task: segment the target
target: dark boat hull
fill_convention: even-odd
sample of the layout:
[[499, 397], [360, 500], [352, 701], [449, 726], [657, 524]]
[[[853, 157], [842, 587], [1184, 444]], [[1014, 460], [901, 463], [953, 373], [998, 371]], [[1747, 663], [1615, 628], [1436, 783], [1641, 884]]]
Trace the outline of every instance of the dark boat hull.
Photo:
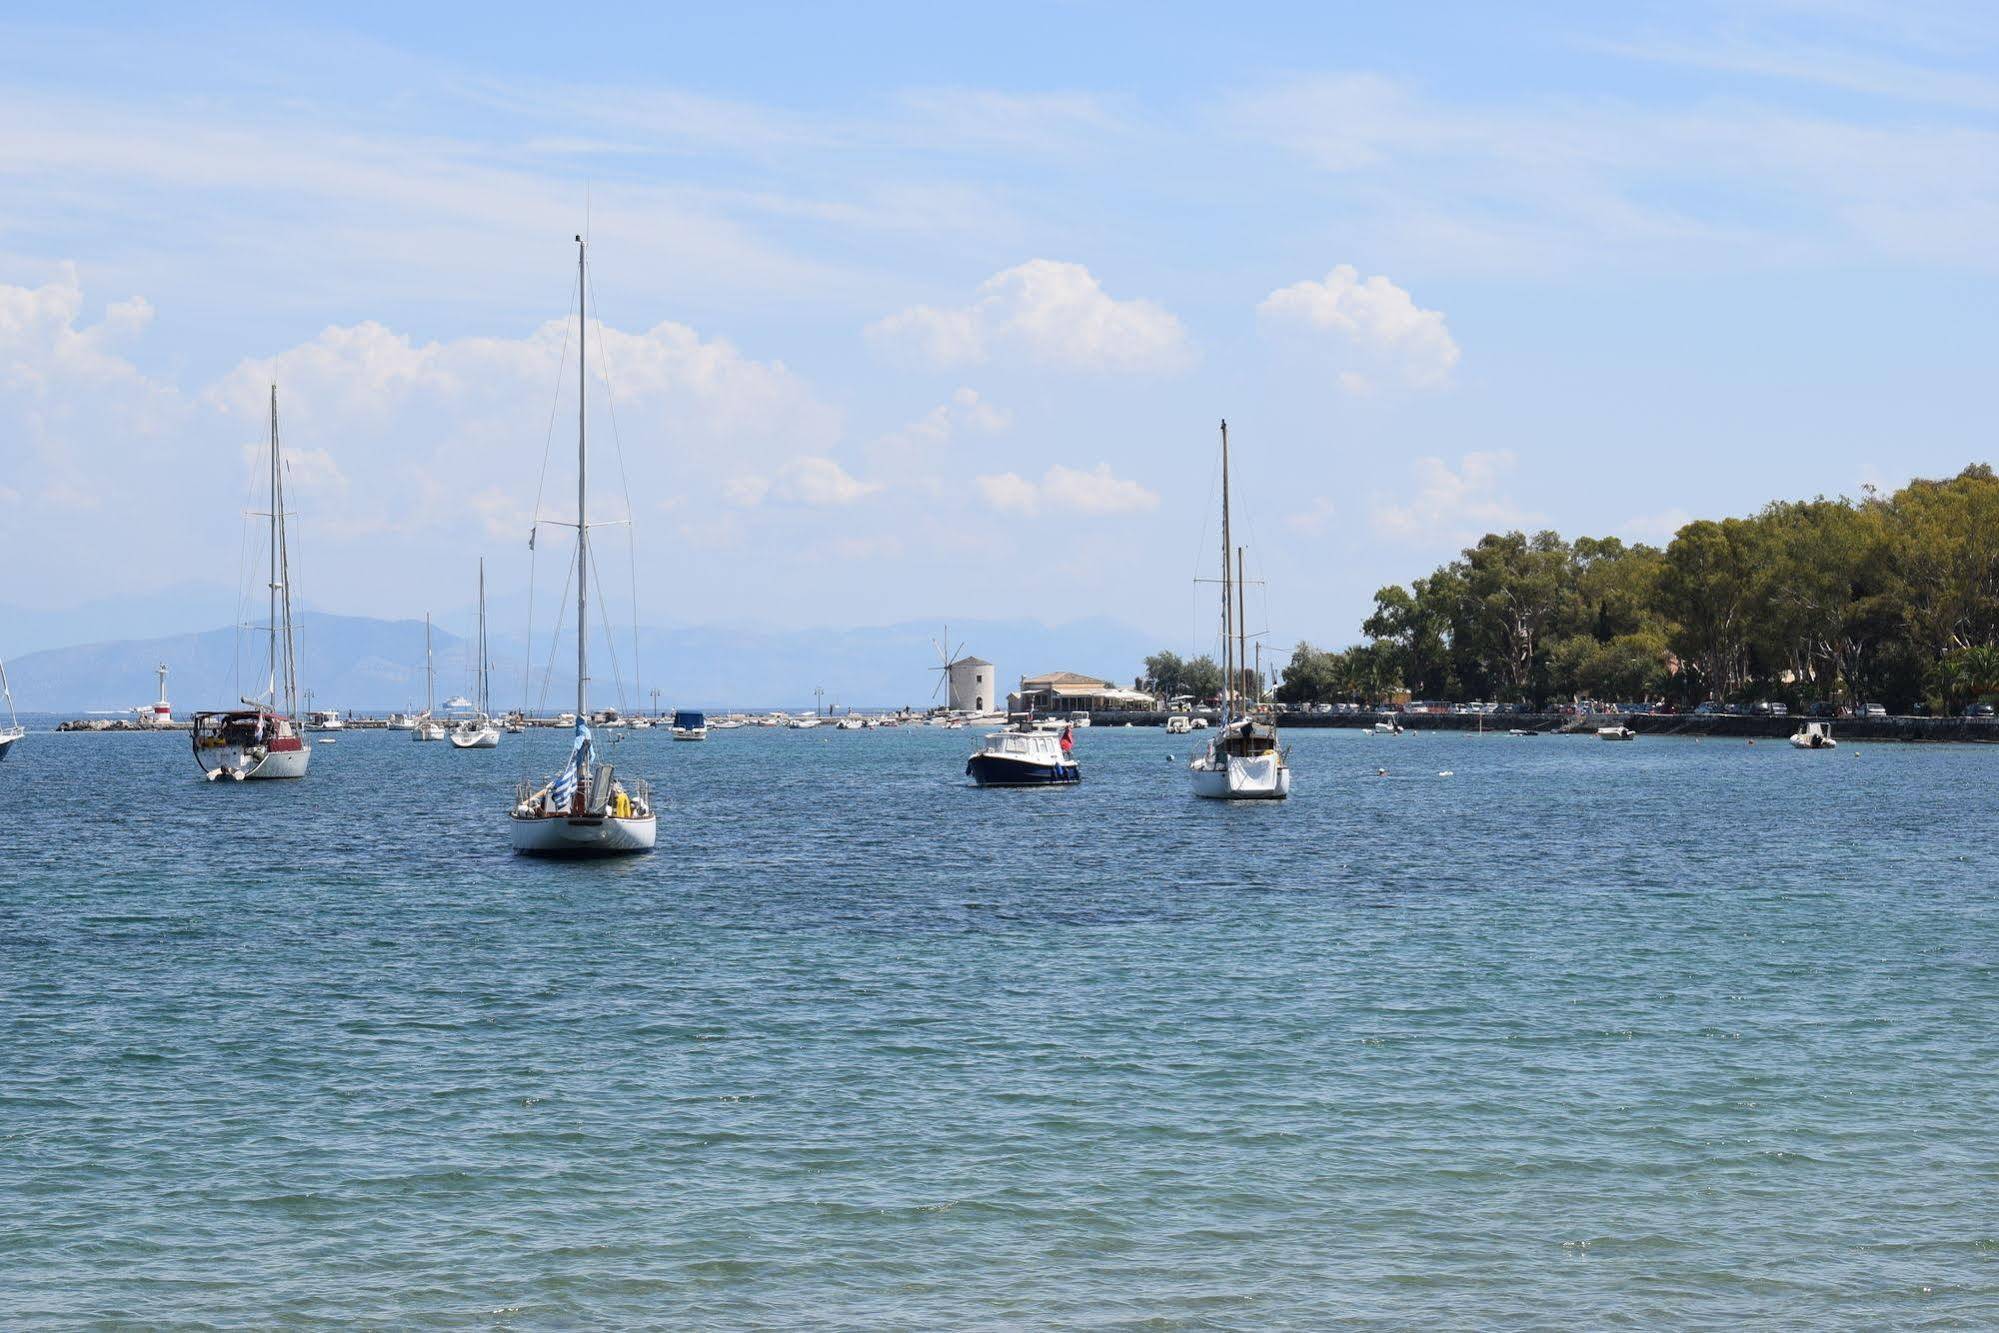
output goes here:
[[1002, 756], [978, 754], [967, 760], [966, 773], [980, 787], [1013, 787], [1071, 785], [1080, 782], [1080, 767], [1072, 762], [1054, 765], [1021, 761]]

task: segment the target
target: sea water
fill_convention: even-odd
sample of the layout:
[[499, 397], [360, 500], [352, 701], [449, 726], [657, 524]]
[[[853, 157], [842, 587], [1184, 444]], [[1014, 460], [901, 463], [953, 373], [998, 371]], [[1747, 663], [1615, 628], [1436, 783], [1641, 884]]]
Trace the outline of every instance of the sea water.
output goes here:
[[1293, 731], [1294, 799], [1279, 805], [1195, 801], [1182, 768], [1195, 738], [1122, 728], [1079, 731], [1080, 788], [978, 791], [962, 777], [972, 732], [720, 732], [703, 745], [640, 732], [606, 748], [620, 771], [652, 780], [663, 810], [656, 854], [607, 864], [547, 864], [510, 855], [504, 814], [517, 777], [553, 770], [567, 738], [540, 731], [480, 753], [361, 731], [319, 748], [303, 783], [203, 784], [183, 736], [30, 734], [0, 773], [0, 1323], [248, 1326], [314, 1321], [381, 1326], [1326, 1326], [1990, 1325], [1999, 1319], [1999, 857], [1992, 844], [1999, 748], [1846, 745], [1830, 754], [1738, 742]]

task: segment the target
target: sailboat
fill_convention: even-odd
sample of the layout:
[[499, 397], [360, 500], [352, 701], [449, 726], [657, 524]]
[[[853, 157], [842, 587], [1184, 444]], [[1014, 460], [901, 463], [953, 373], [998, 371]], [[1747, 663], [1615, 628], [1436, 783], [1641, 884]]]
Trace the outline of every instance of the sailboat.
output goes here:
[[307, 773], [312, 747], [303, 734], [298, 711], [297, 671], [284, 500], [284, 471], [278, 427], [276, 385], [270, 394], [268, 636], [266, 688], [258, 697], [242, 699], [248, 709], [194, 714], [191, 746], [198, 763], [210, 782], [225, 777], [235, 780], [301, 778]]
[[564, 768], [540, 788], [521, 783], [510, 815], [512, 848], [518, 853], [552, 855], [598, 855], [649, 852], [656, 846], [657, 820], [645, 781], [615, 778], [612, 765], [597, 763], [587, 706], [588, 655], [589, 528], [587, 518], [587, 306], [588, 300], [587, 245], [578, 237], [578, 336], [579, 380], [576, 581], [576, 696], [573, 741]]
[[489, 668], [487, 653], [486, 620], [483, 563], [483, 557], [479, 565], [479, 612], [477, 646], [478, 657], [476, 710], [474, 716], [460, 720], [450, 733], [451, 744], [458, 749], [486, 749], [497, 748], [500, 736], [499, 728], [490, 717]]
[[5, 729], [0, 729], [0, 760], [4, 760], [13, 747], [25, 734], [25, 730], [19, 724], [5, 672], [4, 663], [0, 663], [0, 696], [4, 696], [9, 711], [10, 723]]
[[425, 622], [426, 671], [426, 708], [414, 721], [412, 732], [413, 740], [420, 742], [432, 742], [444, 740], [447, 734], [444, 726], [434, 718], [434, 694], [435, 676], [430, 617], [426, 611]]
[[1287, 750], [1281, 744], [1273, 716], [1260, 719], [1253, 712], [1254, 701], [1237, 698], [1245, 661], [1247, 640], [1242, 548], [1232, 546], [1228, 433], [1225, 420], [1221, 424], [1222, 476], [1222, 621], [1224, 681], [1221, 698], [1222, 710], [1220, 731], [1188, 765], [1194, 795], [1211, 799], [1283, 799], [1289, 796], [1291, 779]]

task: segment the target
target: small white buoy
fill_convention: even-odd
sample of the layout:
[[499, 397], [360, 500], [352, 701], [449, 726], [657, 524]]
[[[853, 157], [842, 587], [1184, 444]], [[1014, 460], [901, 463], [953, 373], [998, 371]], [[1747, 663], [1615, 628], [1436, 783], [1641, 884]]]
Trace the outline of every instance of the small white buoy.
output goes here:
[[1376, 770], [1378, 776], [1387, 776], [1388, 771], [1384, 766]]
[[1450, 770], [1443, 770], [1438, 773], [1439, 778], [1448, 778], [1454, 776], [1454, 771]]

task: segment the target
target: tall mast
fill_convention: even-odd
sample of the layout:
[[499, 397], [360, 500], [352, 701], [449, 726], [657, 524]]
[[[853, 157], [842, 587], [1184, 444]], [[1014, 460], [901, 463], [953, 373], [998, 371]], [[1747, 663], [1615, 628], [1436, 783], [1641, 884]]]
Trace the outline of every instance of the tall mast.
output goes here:
[[279, 476], [276, 389], [273, 383], [270, 387], [270, 467], [269, 486], [271, 509], [269, 517], [269, 569], [268, 580], [269, 606], [267, 622], [269, 670], [268, 686], [273, 709], [278, 705], [277, 681], [278, 677], [278, 598], [279, 594], [278, 569], [279, 547]]
[[586, 707], [587, 665], [587, 604], [588, 560], [586, 498], [587, 457], [586, 438], [586, 414], [587, 380], [585, 371], [587, 286], [586, 247], [579, 234], [576, 238], [579, 258], [579, 380], [578, 499], [577, 664], [577, 688], [576, 711], [579, 726], [585, 725], [588, 716]]
[[477, 649], [478, 655], [478, 714], [483, 721], [488, 711], [487, 653], [486, 640], [486, 613], [483, 570], [483, 556], [479, 561], [479, 620]]
[[426, 634], [426, 701], [425, 718], [429, 719], [434, 710], [434, 671], [432, 651], [432, 640], [430, 614], [426, 612], [425, 624]]
[[1224, 726], [1230, 721], [1233, 689], [1233, 603], [1230, 553], [1232, 546], [1230, 519], [1229, 460], [1227, 428], [1225, 418], [1221, 423], [1222, 465], [1222, 577], [1224, 682], [1222, 700]]
[[[1237, 669], [1240, 674], [1248, 662], [1248, 648], [1246, 632], [1246, 581], [1244, 575], [1244, 553], [1242, 547], [1236, 547], [1236, 580], [1238, 649], [1237, 658]], [[1254, 705], [1257, 695], [1252, 694], [1249, 703]], [[1256, 694], [1260, 694], [1260, 682]], [[1250, 705], [1245, 704], [1245, 713]]]

